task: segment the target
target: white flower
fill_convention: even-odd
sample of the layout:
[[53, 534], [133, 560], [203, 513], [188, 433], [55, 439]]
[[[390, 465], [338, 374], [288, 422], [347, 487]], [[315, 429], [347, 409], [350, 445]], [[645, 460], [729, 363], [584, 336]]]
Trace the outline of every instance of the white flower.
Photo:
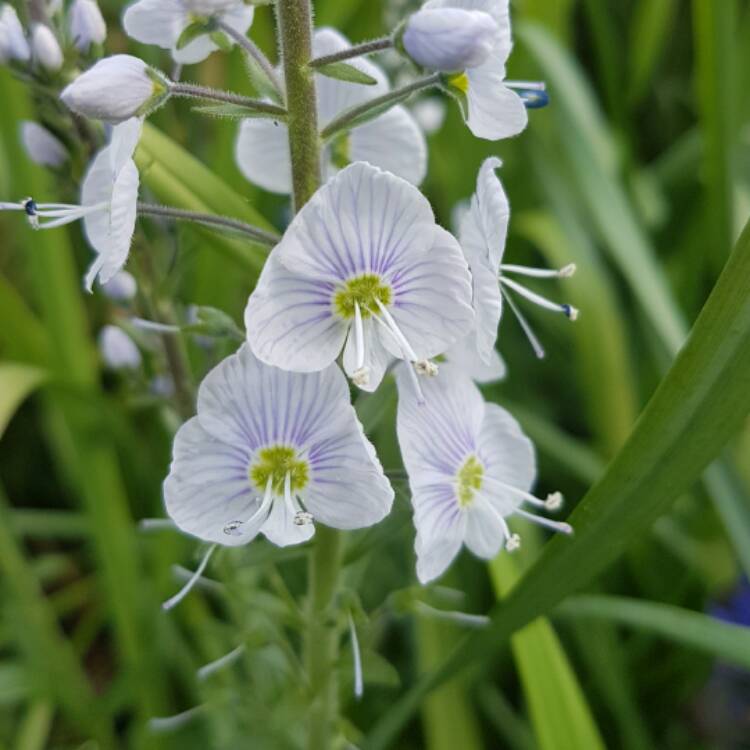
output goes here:
[[[468, 126], [475, 136], [490, 140], [496, 140], [516, 135], [525, 128], [528, 120], [526, 108], [521, 97], [505, 83], [506, 72], [505, 65], [512, 48], [508, 0], [428, 0], [421, 12], [442, 13], [459, 10], [465, 13], [481, 13], [488, 16], [494, 21], [495, 29], [491, 43], [491, 50], [484, 60], [476, 64], [470, 64], [450, 75], [446, 75], [445, 82], [449, 89], [462, 103]], [[456, 34], [456, 41], [461, 42], [464, 34], [470, 25], [464, 22]], [[485, 35], [489, 24], [475, 20], [476, 27], [484, 29], [481, 35], [482, 43], [486, 42]], [[480, 44], [475, 49], [477, 61], [484, 57], [484, 47]], [[438, 57], [438, 51], [433, 48], [433, 56]], [[427, 48], [427, 39], [423, 39], [423, 47]], [[435, 27], [441, 25], [433, 20]], [[446, 69], [438, 66], [437, 71]]]
[[488, 384], [504, 379], [507, 374], [507, 367], [505, 362], [498, 352], [494, 349], [490, 353], [489, 362], [485, 362], [479, 355], [477, 350], [475, 334], [473, 333], [457, 342], [443, 354], [445, 360], [450, 363], [475, 382], [481, 384]]
[[28, 61], [31, 55], [24, 31], [16, 12], [10, 4], [4, 3], [0, 9], [0, 62], [11, 60]]
[[32, 26], [31, 41], [31, 47], [34, 60], [42, 67], [49, 72], [56, 72], [61, 69], [64, 61], [62, 50], [53, 32], [47, 25], [40, 23], [36, 23]]
[[110, 299], [117, 302], [127, 302], [135, 298], [138, 290], [137, 283], [134, 277], [128, 272], [124, 270], [119, 270], [111, 279], [105, 283], [101, 284], [101, 290], [104, 295]]
[[168, 513], [181, 530], [208, 541], [231, 546], [245, 544], [261, 533], [279, 547], [304, 542], [314, 534], [314, 521], [342, 530], [367, 527], [381, 521], [391, 509], [394, 493], [350, 403], [347, 382], [335, 364], [315, 374], [290, 373], [262, 364], [244, 344], [239, 351], [219, 364], [203, 381], [198, 394], [197, 415], [184, 424], [175, 436], [172, 465], [163, 489]]
[[[322, 158], [323, 179], [328, 178], [340, 167], [352, 162], [365, 161], [403, 178], [414, 184], [420, 184], [425, 177], [427, 165], [427, 150], [424, 137], [419, 127], [406, 109], [399, 105], [371, 121], [338, 136], [324, 147]], [[241, 123], [236, 148], [236, 157], [240, 170], [249, 181], [271, 192], [286, 194], [291, 193], [291, 165], [286, 125], [267, 119], [246, 119]], [[368, 60], [358, 59], [348, 62], [377, 81], [376, 85], [370, 86], [347, 82], [320, 75], [316, 76], [319, 127], [324, 127], [343, 111], [388, 91], [388, 83], [382, 71]], [[349, 41], [334, 29], [324, 28], [316, 31], [313, 44], [315, 57], [326, 56], [351, 47]]]
[[61, 99], [70, 109], [89, 118], [98, 119], [115, 124], [136, 117], [142, 116], [168, 95], [169, 83], [163, 76], [138, 58], [128, 55], [116, 55], [103, 59], [77, 78], [62, 91]]
[[80, 205], [38, 203], [30, 198], [18, 203], [0, 203], [0, 210], [24, 211], [35, 229], [51, 229], [82, 219], [88, 241], [98, 255], [85, 277], [85, 287], [90, 292], [97, 274], [101, 283], [105, 283], [119, 271], [127, 260], [136, 220], [139, 182], [138, 170], [132, 158], [140, 136], [142, 121], [135, 118], [113, 128], [110, 144], [95, 156], [83, 180]]
[[[254, 8], [242, 0], [139, 0], [126, 9], [123, 19], [123, 28], [130, 37], [146, 44], [153, 44], [171, 51], [176, 62], [186, 64], [199, 62], [219, 48], [210, 37], [210, 21], [216, 20], [229, 26], [242, 35], [246, 34], [253, 21]], [[184, 31], [194, 24], [206, 22], [206, 32], [178, 49], [178, 43]]]
[[459, 72], [482, 65], [491, 55], [499, 31], [498, 25], [489, 13], [478, 10], [469, 10], [458, 7], [423, 9], [414, 14], [407, 20], [401, 38], [402, 45], [413, 61], [422, 67], [445, 72]]
[[87, 53], [92, 44], [102, 45], [106, 39], [107, 31], [106, 24], [96, 0], [74, 0], [69, 12], [69, 27], [71, 38], [78, 49], [83, 53]]
[[256, 288], [249, 300], [245, 315], [248, 340], [256, 356], [267, 363], [290, 370], [307, 372], [325, 369], [344, 349], [343, 366], [356, 384], [367, 390], [376, 389], [390, 360], [395, 357], [413, 363], [418, 373], [432, 375], [435, 367], [428, 361], [470, 331], [472, 320], [470, 275], [458, 244], [451, 234], [436, 225], [430, 204], [414, 186], [400, 178], [361, 162], [345, 168], [317, 192], [298, 214], [269, 258]]
[[562, 278], [570, 276], [575, 272], [575, 266], [570, 265], [558, 270], [539, 269], [503, 263], [510, 216], [510, 206], [502, 185], [495, 171], [503, 164], [497, 157], [489, 157], [482, 165], [478, 175], [476, 192], [472, 198], [470, 208], [462, 217], [459, 239], [472, 273], [474, 307], [476, 318], [476, 327], [473, 333], [477, 354], [486, 365], [491, 365], [494, 360], [498, 328], [503, 310], [503, 300], [508, 302], [538, 356], [544, 356], [544, 351], [526, 319], [513, 300], [511, 293], [515, 293], [547, 310], [563, 314], [571, 320], [576, 320], [579, 312], [570, 305], [554, 303], [522, 286], [512, 275], [540, 278]]
[[420, 404], [402, 367], [398, 368], [399, 401], [397, 419], [398, 438], [405, 467], [408, 473], [416, 528], [417, 575], [420, 581], [426, 583], [440, 576], [465, 544], [476, 556], [492, 559], [503, 545], [509, 550], [515, 549], [521, 540], [511, 532], [505, 519], [515, 515], [568, 534], [571, 527], [529, 513], [523, 509], [523, 504], [554, 510], [560, 506], [562, 497], [556, 492], [543, 501], [530, 494], [536, 472], [533, 446], [511, 415], [496, 404], [485, 403], [477, 387], [462, 373], [449, 364], [443, 366], [439, 376], [424, 383], [426, 403]]
[[23, 121], [20, 125], [20, 137], [25, 150], [28, 156], [33, 162], [42, 166], [58, 168], [68, 160], [68, 152], [64, 145], [48, 130], [36, 122], [30, 121]]
[[98, 335], [98, 345], [104, 363], [111, 369], [137, 369], [141, 364], [141, 354], [134, 342], [121, 328], [113, 325], [105, 325]]

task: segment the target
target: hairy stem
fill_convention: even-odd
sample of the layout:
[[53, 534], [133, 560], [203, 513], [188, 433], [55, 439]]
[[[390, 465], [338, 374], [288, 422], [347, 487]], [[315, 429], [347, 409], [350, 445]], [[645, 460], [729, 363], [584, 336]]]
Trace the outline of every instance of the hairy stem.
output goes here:
[[175, 96], [220, 102], [243, 106], [253, 110], [281, 117], [286, 116], [286, 110], [280, 106], [234, 93], [198, 85], [172, 81], [169, 87], [170, 95]]
[[356, 106], [346, 110], [328, 124], [321, 133], [321, 138], [325, 141], [361, 122], [369, 113], [374, 112], [381, 114], [409, 97], [416, 92], [440, 85], [442, 77], [440, 73], [435, 73], [417, 80], [400, 88], [394, 90]]
[[320, 57], [315, 59], [310, 62], [310, 67], [317, 68], [330, 64], [347, 60], [385, 50], [393, 47], [393, 40], [389, 37], [383, 37], [356, 45], [347, 49], [342, 50], [336, 53]]
[[277, 244], [279, 240], [279, 236], [239, 220], [219, 215], [196, 212], [188, 210], [139, 202], [137, 208], [139, 215], [162, 217], [182, 221], [187, 221], [206, 225], [215, 226], [245, 234], [256, 242], [271, 247]]
[[259, 66], [277, 93], [280, 101], [283, 101], [284, 95], [283, 87], [275, 70], [268, 59], [252, 40], [229, 25], [222, 21], [217, 21], [217, 27], [224, 33], [235, 41]]
[[[338, 688], [336, 676], [339, 642], [334, 609], [341, 563], [341, 537], [338, 531], [317, 525], [315, 543], [309, 565], [308, 594], [308, 623], [304, 640], [304, 656], [311, 698], [307, 727], [307, 750], [330, 750], [334, 745], [338, 715]], [[320, 141], [318, 133], [316, 95], [313, 71], [309, 66], [312, 55], [312, 14], [310, 0], [278, 0], [276, 6], [283, 61], [288, 114], [287, 120], [292, 169], [294, 208], [299, 211], [320, 186]]]

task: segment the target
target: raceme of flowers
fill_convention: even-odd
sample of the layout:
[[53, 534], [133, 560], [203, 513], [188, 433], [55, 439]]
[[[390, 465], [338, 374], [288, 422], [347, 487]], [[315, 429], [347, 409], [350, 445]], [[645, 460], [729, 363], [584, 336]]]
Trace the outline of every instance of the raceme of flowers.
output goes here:
[[[504, 378], [507, 369], [496, 348], [503, 307], [510, 306], [539, 357], [544, 349], [515, 301], [519, 297], [574, 320], [578, 311], [529, 290], [518, 278], [563, 278], [575, 268], [541, 269], [504, 263], [510, 210], [495, 156], [480, 165], [476, 190], [454, 236], [437, 223], [430, 204], [418, 188], [428, 169], [424, 132], [405, 104], [411, 94], [434, 87], [458, 100], [471, 132], [491, 141], [521, 133], [542, 84], [506, 82], [505, 65], [512, 48], [508, 0], [430, 0], [381, 43], [404, 54], [426, 76], [394, 91], [381, 67], [362, 57], [338, 31], [326, 27], [315, 31], [317, 110], [323, 143], [320, 189], [297, 213], [280, 239], [265, 235], [272, 248], [245, 310], [246, 342], [205, 377], [198, 392], [197, 413], [177, 430], [164, 495], [168, 514], [182, 531], [216, 545], [247, 545], [260, 534], [279, 547], [309, 541], [318, 523], [342, 530], [377, 524], [390, 512], [395, 493], [352, 406], [349, 384], [372, 393], [393, 376], [398, 390], [397, 434], [410, 486], [416, 532], [417, 576], [424, 584], [442, 575], [463, 546], [484, 560], [520, 544], [510, 525], [518, 516], [564, 533], [571, 527], [538, 514], [561, 506], [559, 492], [541, 500], [531, 493], [537, 474], [533, 446], [511, 415], [498, 405], [485, 402], [477, 385]], [[32, 198], [0, 204], [0, 210], [24, 212], [34, 230], [55, 228], [80, 219], [96, 256], [83, 281], [90, 292], [97, 277], [110, 300], [127, 306], [136, 294], [136, 280], [124, 271], [139, 212], [139, 174], [133, 159], [145, 118], [174, 94], [242, 108], [235, 153], [241, 172], [266, 191], [285, 194], [292, 192], [292, 164], [282, 75], [247, 38], [255, 8], [242, 0], [137, 0], [123, 14], [124, 29], [134, 40], [168, 49], [177, 63], [193, 63], [237, 43], [263, 76], [259, 100], [181, 83], [127, 53], [101, 59], [65, 87], [60, 97], [72, 112], [110, 124], [109, 143], [95, 154], [84, 176], [79, 204], [41, 203]], [[0, 7], [0, 60], [15, 67], [33, 66], [53, 78], [65, 70], [67, 45], [92, 56], [107, 34], [95, 0], [75, 0], [58, 26], [35, 23], [27, 32], [9, 4]], [[20, 131], [28, 155], [39, 164], [58, 170], [69, 159], [65, 143], [42, 123], [24, 122]], [[117, 326], [105, 326], [99, 335], [103, 361], [115, 370], [140, 367], [139, 347]], [[52, 29], [68, 28], [62, 41]]]

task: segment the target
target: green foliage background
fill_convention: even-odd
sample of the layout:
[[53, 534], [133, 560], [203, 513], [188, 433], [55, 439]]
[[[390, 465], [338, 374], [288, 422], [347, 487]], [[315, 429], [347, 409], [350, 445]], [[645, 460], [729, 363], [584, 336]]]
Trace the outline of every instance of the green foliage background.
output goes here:
[[[349, 537], [344, 596], [355, 615], [364, 653], [365, 699], [353, 701], [348, 648], [340, 664], [346, 736], [357, 747], [544, 750], [741, 748], [750, 745], [750, 594], [745, 594], [744, 621], [729, 625], [705, 613], [739, 587], [750, 565], [750, 235], [739, 236], [750, 211], [750, 4], [734, 0], [519, 0], [512, 4], [516, 43], [509, 75], [547, 80], [552, 102], [518, 139], [495, 144], [474, 140], [449, 102], [446, 124], [430, 138], [430, 170], [424, 189], [446, 227], [455, 204], [471, 195], [482, 158], [500, 154], [513, 212], [507, 256], [510, 263], [578, 264], [579, 273], [555, 292], [583, 311], [577, 324], [528, 310], [549, 354], [537, 363], [513, 320], [504, 321], [499, 344], [511, 376], [485, 393], [516, 413], [539, 448], [541, 492], [561, 488], [567, 496], [577, 536], [548, 543], [529, 529], [523, 554], [483, 564], [465, 554], [439, 586], [426, 593], [415, 585], [407, 488], [399, 479], [396, 512], [380, 528]], [[116, 315], [102, 296], [85, 297], [79, 280], [90, 255], [77, 227], [33, 234], [15, 214], [0, 216], [0, 750], [127, 748], [295, 748], [304, 733], [305, 686], [295, 657], [300, 617], [293, 600], [304, 593], [304, 550], [277, 550], [262, 542], [216, 555], [208, 573], [225, 587], [203, 587], [168, 615], [158, 605], [180, 586], [172, 565], [195, 566], [200, 549], [170, 531], [138, 531], [136, 520], [163, 515], [160, 490], [178, 417], [170, 403], [144, 396], [139, 384], [101, 372], [94, 333]], [[288, 219], [284, 202], [254, 189], [240, 176], [232, 157], [236, 124], [191, 115], [185, 102], [172, 102], [154, 117], [137, 156], [145, 191], [161, 202], [282, 226]], [[163, 229], [143, 221], [130, 260], [151, 299], [218, 306], [238, 320], [263, 258], [259, 250], [227, 236], [191, 228]], [[0, 201], [32, 195], [41, 200], [73, 199], [83, 160], [58, 179], [28, 164], [17, 145], [17, 121], [33, 112], [30, 93], [4, 70], [0, 75]], [[384, 32], [409, 1], [315, 0], [317, 22], [338, 27], [356, 42]], [[357, 404], [387, 469], [399, 472], [391, 387]], [[188, 71], [186, 77], [245, 92], [248, 84], [238, 51]], [[196, 381], [232, 342], [208, 353], [189, 337], [185, 342]], [[246, 650], [236, 664], [201, 680], [195, 670], [244, 643]], [[472, 627], [435, 616], [434, 609], [492, 615], [488, 627]], [[274, 52], [270, 9], [261, 9], [252, 33], [268, 53]], [[159, 339], [143, 338], [147, 375], [164, 366]], [[108, 2], [111, 51], [128, 45], [115, 23], [123, 4]], [[168, 70], [168, 59], [152, 47], [138, 53]], [[152, 721], [196, 708], [176, 723]]]

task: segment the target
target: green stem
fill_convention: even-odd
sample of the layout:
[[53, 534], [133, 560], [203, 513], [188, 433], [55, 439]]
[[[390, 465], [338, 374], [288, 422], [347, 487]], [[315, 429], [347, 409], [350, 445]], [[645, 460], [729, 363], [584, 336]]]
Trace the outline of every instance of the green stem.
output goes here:
[[[334, 611], [341, 560], [342, 541], [339, 532], [319, 525], [316, 530], [315, 546], [310, 558], [308, 589], [308, 623], [304, 640], [305, 662], [311, 697], [307, 728], [308, 733], [307, 750], [329, 750], [333, 747], [338, 719], [338, 686], [336, 677], [339, 643]], [[287, 97], [287, 121], [292, 169], [294, 209], [298, 212], [320, 187], [320, 154], [321, 142], [318, 135], [316, 95], [313, 71], [309, 66], [312, 56], [312, 13], [310, 0], [277, 0], [277, 13]]]
[[235, 93], [194, 84], [172, 81], [169, 85], [169, 92], [171, 96], [202, 100], [214, 101], [222, 103], [239, 105], [255, 111], [283, 118], [286, 113], [283, 107]]
[[314, 68], [319, 68], [330, 64], [347, 60], [367, 55], [393, 47], [393, 41], [391, 37], [383, 37], [356, 45], [333, 54], [317, 58], [311, 61], [310, 66]]

